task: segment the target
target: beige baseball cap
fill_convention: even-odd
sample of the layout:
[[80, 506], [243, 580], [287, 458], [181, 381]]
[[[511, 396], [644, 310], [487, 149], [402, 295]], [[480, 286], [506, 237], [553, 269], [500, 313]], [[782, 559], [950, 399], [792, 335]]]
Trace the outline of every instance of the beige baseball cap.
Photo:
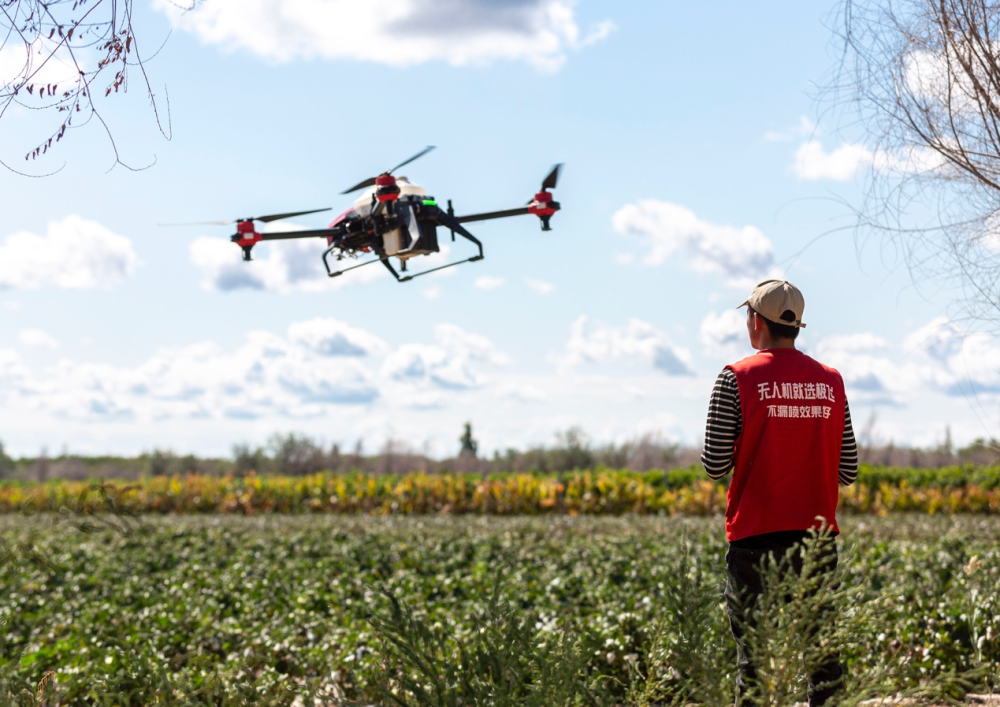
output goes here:
[[[775, 323], [795, 327], [803, 328], [807, 325], [801, 321], [805, 306], [803, 294], [795, 285], [785, 280], [772, 279], [764, 281], [757, 285], [747, 300], [737, 308], [748, 305], [765, 318]], [[781, 320], [781, 314], [790, 309], [796, 318], [792, 321]]]

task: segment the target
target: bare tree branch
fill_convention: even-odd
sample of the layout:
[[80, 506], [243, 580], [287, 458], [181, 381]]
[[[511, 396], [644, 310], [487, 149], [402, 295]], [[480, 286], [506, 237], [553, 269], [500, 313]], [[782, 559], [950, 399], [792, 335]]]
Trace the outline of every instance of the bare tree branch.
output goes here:
[[1000, 4], [983, 0], [842, 0], [838, 25], [843, 48], [842, 61], [830, 92], [838, 105], [850, 104], [875, 153], [869, 193], [861, 210], [861, 224], [888, 233], [903, 254], [914, 278], [952, 277], [960, 288], [966, 316], [1000, 326]]
[[[115, 163], [133, 169], [122, 161], [112, 133], [99, 110], [99, 101], [129, 90], [130, 70], [138, 70], [142, 89], [148, 95], [158, 128], [166, 139], [171, 139], [169, 101], [165, 93], [165, 111], [162, 116], [146, 70], [147, 58], [141, 54], [133, 22], [133, 0], [0, 0], [0, 68], [7, 66], [7, 75], [0, 75], [0, 120], [15, 106], [49, 115], [55, 113], [54, 128], [47, 137], [26, 152], [25, 160], [34, 161], [48, 154], [74, 129], [81, 128], [95, 118], [102, 126], [112, 147]], [[1, 161], [1, 165], [20, 174], [25, 174]], [[193, 9], [196, 0], [186, 9]]]

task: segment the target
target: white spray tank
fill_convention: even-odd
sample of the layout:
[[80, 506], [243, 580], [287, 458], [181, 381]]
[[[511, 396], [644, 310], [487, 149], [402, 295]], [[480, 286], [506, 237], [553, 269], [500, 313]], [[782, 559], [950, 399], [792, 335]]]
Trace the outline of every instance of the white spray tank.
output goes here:
[[[392, 256], [398, 255], [405, 259], [405, 253], [415, 244], [420, 233], [412, 233], [408, 239], [402, 228], [397, 228], [383, 234], [383, 245], [385, 254]], [[371, 214], [373, 202], [377, 203], [374, 198], [376, 187], [365, 190], [353, 205], [353, 209], [359, 216], [363, 217]], [[399, 196], [413, 195], [422, 197], [426, 195], [426, 189], [410, 182], [405, 176], [396, 177], [396, 184], [400, 190]]]

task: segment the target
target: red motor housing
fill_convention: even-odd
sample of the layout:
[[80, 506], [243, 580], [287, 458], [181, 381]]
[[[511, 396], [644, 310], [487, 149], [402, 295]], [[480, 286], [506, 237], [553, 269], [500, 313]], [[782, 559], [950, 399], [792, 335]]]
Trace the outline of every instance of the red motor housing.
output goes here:
[[388, 174], [384, 174], [376, 177], [376, 189], [375, 194], [378, 201], [382, 203], [397, 200], [400, 194], [400, 190], [394, 177]]
[[235, 241], [240, 247], [251, 247], [262, 240], [261, 235], [255, 231], [254, 225], [252, 221], [241, 221], [237, 223], [237, 234], [241, 237]]
[[237, 222], [237, 234], [230, 239], [239, 246], [240, 246], [243, 252], [243, 258], [247, 261], [251, 260], [251, 250], [254, 245], [262, 240], [262, 235], [255, 231], [253, 220], [243, 220]]
[[536, 193], [532, 202], [529, 206], [529, 213], [539, 216], [551, 216], [556, 212], [557, 208], [552, 205], [553, 198], [551, 193], [544, 191]]
[[553, 201], [552, 194], [543, 189], [543, 190], [535, 194], [533, 201], [528, 206], [528, 212], [539, 217], [541, 221], [543, 231], [550, 231], [550, 218], [559, 210], [560, 206], [558, 202]]

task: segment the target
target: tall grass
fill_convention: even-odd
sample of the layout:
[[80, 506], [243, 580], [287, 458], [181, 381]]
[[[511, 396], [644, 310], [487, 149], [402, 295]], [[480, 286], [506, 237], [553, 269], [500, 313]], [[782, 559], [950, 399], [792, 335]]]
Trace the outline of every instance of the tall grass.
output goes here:
[[[477, 629], [465, 643], [437, 623], [431, 624], [386, 590], [387, 607], [369, 618], [382, 643], [386, 699], [398, 707], [442, 707], [512, 705], [599, 705], [603, 707], [648, 707], [704, 704], [709, 707], [732, 705], [735, 697], [735, 652], [720, 602], [723, 580], [717, 568], [706, 567], [685, 538], [684, 547], [671, 568], [676, 581], [664, 589], [659, 617], [649, 631], [649, 641], [627, 656], [628, 678], [624, 683], [607, 677], [597, 679], [586, 669], [585, 636], [533, 631], [531, 612], [519, 612], [505, 599], [499, 575], [486, 611], [477, 621]], [[977, 656], [966, 666], [934, 673], [915, 665], [909, 652], [898, 650], [863, 665], [851, 659], [868, 650], [870, 637], [894, 631], [883, 610], [892, 597], [845, 583], [841, 573], [818, 571], [829, 558], [822, 548], [833, 539], [819, 533], [801, 545], [801, 558], [766, 559], [762, 566], [763, 594], [747, 609], [746, 642], [759, 674], [746, 698], [758, 707], [785, 707], [807, 701], [807, 673], [832, 656], [839, 656], [849, 667], [829, 707], [853, 707], [876, 697], [938, 704], [959, 701], [967, 692], [1000, 690], [996, 664]]]
[[467, 641], [456, 640], [438, 623], [430, 623], [389, 591], [384, 591], [385, 609], [368, 617], [381, 642], [380, 689], [386, 703], [404, 707], [469, 707], [476, 705], [495, 707], [550, 707], [554, 705], [590, 705], [597, 707], [610, 703], [599, 679], [587, 673], [588, 656], [584, 654], [579, 638], [563, 631], [540, 636], [535, 627], [536, 615], [513, 606], [505, 594], [502, 581], [497, 580], [485, 608], [474, 617], [473, 629]]

